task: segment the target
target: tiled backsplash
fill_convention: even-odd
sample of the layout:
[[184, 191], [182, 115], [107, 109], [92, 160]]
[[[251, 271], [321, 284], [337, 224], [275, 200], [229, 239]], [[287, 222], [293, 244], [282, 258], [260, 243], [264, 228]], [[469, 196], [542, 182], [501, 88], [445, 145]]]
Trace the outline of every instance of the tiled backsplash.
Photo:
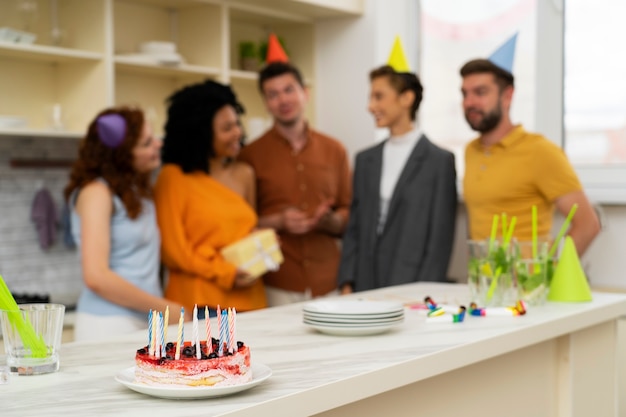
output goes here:
[[46, 187], [50, 192], [56, 204], [57, 212], [60, 214], [63, 203], [62, 191], [68, 180], [69, 168], [42, 169], [36, 168], [11, 168], [10, 161], [15, 158], [24, 159], [33, 159], [72, 160], [77, 157], [78, 139], [0, 137], [0, 271], [11, 291], [17, 293], [51, 294], [51, 301], [71, 304], [75, 302], [81, 287], [81, 279], [80, 266], [77, 251], [66, 247], [63, 242], [62, 230], [58, 227], [56, 241], [47, 251], [40, 248], [35, 224], [31, 220], [31, 209], [34, 196], [41, 187]]

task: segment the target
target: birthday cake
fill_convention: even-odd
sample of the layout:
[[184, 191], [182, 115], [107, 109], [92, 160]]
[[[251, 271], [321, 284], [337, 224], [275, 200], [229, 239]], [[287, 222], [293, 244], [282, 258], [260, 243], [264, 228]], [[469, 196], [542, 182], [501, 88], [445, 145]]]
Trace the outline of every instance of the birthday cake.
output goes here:
[[[149, 344], [137, 350], [135, 357], [135, 381], [150, 385], [201, 386], [229, 386], [243, 384], [252, 380], [252, 372], [250, 366], [250, 350], [243, 342], [237, 341], [235, 335], [236, 311], [232, 309], [220, 311], [218, 306], [217, 322], [220, 339], [212, 338], [210, 320], [204, 319], [206, 331], [201, 337], [199, 330], [197, 307], [193, 311], [193, 330], [190, 341], [184, 341], [184, 308], [181, 311], [176, 342], [164, 343], [167, 338], [167, 327], [169, 311], [163, 312], [150, 311], [149, 315], [148, 338]], [[204, 316], [209, 317], [207, 308]]]
[[212, 339], [212, 352], [208, 353], [207, 345], [204, 341], [199, 345], [201, 350], [200, 359], [197, 358], [196, 347], [189, 342], [185, 342], [180, 351], [179, 359], [175, 359], [176, 344], [171, 342], [166, 345], [166, 355], [159, 357], [149, 352], [149, 346], [139, 349], [136, 354], [135, 378], [137, 382], [153, 385], [215, 386], [223, 386], [243, 384], [252, 380], [252, 373], [250, 369], [250, 349], [241, 342], [237, 342], [237, 349], [234, 353], [228, 352], [219, 357], [218, 350], [218, 339]]

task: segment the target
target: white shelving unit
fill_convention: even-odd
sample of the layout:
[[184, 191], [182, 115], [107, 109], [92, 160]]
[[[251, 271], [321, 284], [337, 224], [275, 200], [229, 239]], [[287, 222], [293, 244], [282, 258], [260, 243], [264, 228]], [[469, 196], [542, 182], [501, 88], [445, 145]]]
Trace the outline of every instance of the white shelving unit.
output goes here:
[[[271, 31], [284, 39], [291, 61], [301, 69], [309, 85], [314, 85], [314, 30], [316, 20], [342, 16], [358, 16], [362, 11], [362, 0], [63, 0], [28, 0], [37, 6], [29, 13], [20, 8], [20, 0], [2, 0], [0, 4], [0, 26], [36, 33], [37, 38], [34, 44], [28, 45], [0, 42], [0, 115], [21, 116], [28, 121], [24, 128], [0, 127], [0, 136], [82, 137], [88, 123], [97, 112], [108, 106], [124, 104], [139, 105], [151, 115], [157, 134], [161, 134], [165, 116], [165, 100], [174, 91], [182, 86], [209, 78], [231, 84], [246, 108], [248, 117], [267, 117], [257, 89], [257, 73], [239, 69], [238, 44], [243, 41], [262, 42]], [[139, 44], [150, 41], [174, 41], [185, 62], [176, 66], [155, 64], [130, 56], [138, 51]], [[52, 115], [54, 106], [61, 109], [62, 130], [53, 126]]]

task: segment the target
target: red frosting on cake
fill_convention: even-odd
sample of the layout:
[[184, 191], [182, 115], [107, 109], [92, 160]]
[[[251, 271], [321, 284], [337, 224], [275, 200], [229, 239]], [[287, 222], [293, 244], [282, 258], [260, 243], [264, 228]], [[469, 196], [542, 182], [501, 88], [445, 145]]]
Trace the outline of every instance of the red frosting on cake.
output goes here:
[[[180, 353], [180, 359], [175, 360], [176, 344], [169, 343], [165, 357], [159, 357], [149, 354], [147, 346], [137, 351], [135, 359], [136, 365], [136, 377], [137, 381], [150, 384], [185, 385], [200, 386], [223, 385], [234, 385], [249, 382], [252, 378], [250, 367], [250, 351], [248, 347], [240, 343], [236, 352], [232, 353], [226, 353], [218, 358], [215, 354], [207, 354], [207, 347], [205, 343], [201, 343], [201, 349], [202, 355], [201, 359], [197, 359], [194, 346], [189, 342], [185, 342]], [[217, 352], [217, 344], [213, 344], [213, 352]]]

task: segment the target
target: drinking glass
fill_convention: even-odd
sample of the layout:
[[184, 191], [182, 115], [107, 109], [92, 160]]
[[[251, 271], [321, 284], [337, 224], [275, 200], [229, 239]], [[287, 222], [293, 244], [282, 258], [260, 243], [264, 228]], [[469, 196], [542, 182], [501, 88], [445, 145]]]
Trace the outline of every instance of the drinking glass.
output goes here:
[[514, 243], [515, 249], [515, 278], [519, 287], [521, 297], [528, 305], [541, 305], [545, 303], [548, 295], [550, 282], [554, 266], [554, 260], [548, 257], [549, 240], [546, 237], [538, 240], [534, 245], [532, 241], [522, 241]]
[[37, 304], [24, 304], [18, 305], [19, 310], [0, 310], [0, 318], [5, 349], [7, 365], [11, 372], [21, 375], [33, 375], [58, 371], [60, 362], [59, 357], [65, 307], [60, 304], [39, 303]]
[[505, 245], [500, 241], [478, 240], [469, 240], [468, 245], [469, 252], [468, 273], [468, 282], [471, 300], [481, 307], [494, 306], [513, 306], [519, 298], [518, 290], [513, 272], [514, 260], [510, 245]]

